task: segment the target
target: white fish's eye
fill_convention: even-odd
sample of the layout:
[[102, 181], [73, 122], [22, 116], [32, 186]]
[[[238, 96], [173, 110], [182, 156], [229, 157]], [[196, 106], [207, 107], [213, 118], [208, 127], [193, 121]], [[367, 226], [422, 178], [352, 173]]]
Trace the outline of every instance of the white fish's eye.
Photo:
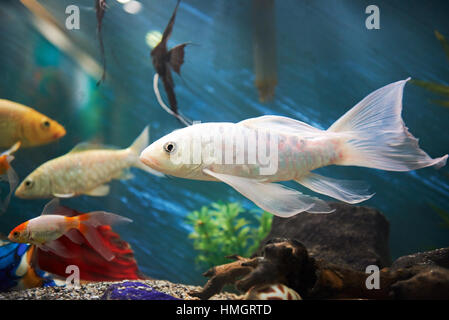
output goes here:
[[26, 180], [24, 183], [25, 187], [28, 188], [28, 189], [33, 187], [34, 183], [32, 180]]
[[176, 144], [173, 142], [168, 142], [164, 144], [164, 148], [163, 146], [165, 152], [170, 153], [174, 152], [176, 149]]
[[13, 234], [14, 239], [15, 238], [18, 238], [19, 236], [19, 232], [15, 231]]

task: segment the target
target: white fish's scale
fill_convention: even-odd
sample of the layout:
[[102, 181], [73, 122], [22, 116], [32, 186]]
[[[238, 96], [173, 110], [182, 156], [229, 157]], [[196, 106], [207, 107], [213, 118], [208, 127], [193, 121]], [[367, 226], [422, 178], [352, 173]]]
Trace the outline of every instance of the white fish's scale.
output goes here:
[[77, 225], [75, 222], [71, 223], [69, 221], [66, 217], [57, 215], [44, 215], [33, 219], [29, 220], [27, 227], [27, 231], [28, 231], [33, 243], [44, 243], [58, 238], [69, 230]]
[[[208, 146], [209, 137], [214, 137], [220, 134], [222, 141], [222, 163], [224, 162], [226, 153], [233, 154], [232, 163], [228, 164], [219, 164], [219, 158], [215, 154], [214, 163], [210, 165], [203, 163], [200, 166], [196, 164], [195, 174], [189, 177], [190, 179], [213, 180], [213, 178], [202, 173], [202, 168], [209, 168], [215, 172], [249, 178], [260, 179], [266, 179], [266, 181], [286, 181], [295, 179], [308, 172], [314, 169], [331, 164], [338, 158], [339, 154], [337, 149], [340, 137], [336, 134], [332, 135], [320, 136], [312, 139], [294, 134], [275, 132], [267, 130], [267, 134], [278, 134], [278, 169], [274, 175], [261, 175], [259, 170], [262, 166], [257, 155], [259, 151], [258, 147], [260, 136], [260, 131], [239, 124], [225, 123], [207, 123], [205, 124], [197, 124], [188, 129], [188, 133], [183, 132], [183, 138], [191, 142], [195, 137], [202, 136], [202, 151]], [[237, 164], [237, 155], [236, 150], [245, 154], [245, 160], [243, 164]], [[252, 149], [248, 147], [248, 137], [256, 137], [256, 147], [250, 151]], [[244, 136], [245, 145], [240, 149], [235, 140]], [[248, 156], [255, 153], [256, 164], [252, 164], [248, 163]], [[226, 148], [225, 139], [233, 139], [232, 149]], [[270, 139], [268, 135], [266, 141], [266, 150], [269, 150], [270, 144]], [[188, 165], [185, 170], [189, 170]]]

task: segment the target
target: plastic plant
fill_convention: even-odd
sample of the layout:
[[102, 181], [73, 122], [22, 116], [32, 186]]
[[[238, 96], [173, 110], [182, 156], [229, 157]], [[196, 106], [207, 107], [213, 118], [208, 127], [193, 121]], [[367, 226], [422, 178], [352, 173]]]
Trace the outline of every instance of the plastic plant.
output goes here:
[[194, 249], [199, 252], [196, 260], [198, 264], [204, 267], [209, 267], [226, 263], [228, 261], [225, 257], [229, 255], [236, 254], [248, 257], [257, 249], [262, 239], [267, 235], [271, 228], [272, 215], [266, 212], [254, 211], [245, 211], [243, 207], [238, 203], [212, 203], [209, 207], [203, 206], [200, 210], [194, 211], [188, 214], [186, 222], [193, 227], [194, 231], [189, 236], [193, 241]]
[[[448, 97], [448, 100], [433, 100], [432, 102], [449, 108], [449, 86], [442, 84], [428, 81], [420, 80], [411, 80], [412, 83], [435, 93]], [[449, 59], [449, 43], [442, 34], [435, 30], [435, 37], [439, 40], [448, 59]]]

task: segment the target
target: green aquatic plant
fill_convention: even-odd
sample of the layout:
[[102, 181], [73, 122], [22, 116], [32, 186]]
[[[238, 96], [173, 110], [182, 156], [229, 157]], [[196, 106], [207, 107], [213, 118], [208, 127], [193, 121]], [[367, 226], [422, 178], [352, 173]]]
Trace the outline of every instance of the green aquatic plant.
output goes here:
[[[449, 98], [449, 86], [443, 84], [422, 80], [417, 79], [415, 80], [411, 80], [411, 84], [412, 83], [432, 92], [445, 96]], [[448, 59], [449, 59], [449, 42], [442, 34], [435, 30], [435, 37], [439, 40]], [[449, 99], [447, 100], [432, 100], [432, 102], [440, 105], [449, 108]]]
[[199, 265], [206, 267], [227, 263], [229, 261], [225, 257], [232, 254], [236, 254], [247, 257], [251, 255], [258, 247], [263, 238], [267, 235], [271, 228], [272, 219], [272, 215], [267, 212], [254, 211], [247, 211], [238, 203], [213, 203], [208, 207], [204, 206], [199, 210], [194, 211], [187, 215], [186, 222], [193, 227], [193, 231], [189, 236], [193, 241], [194, 249], [199, 252], [196, 260]]
[[431, 203], [429, 204], [432, 208], [441, 218], [443, 220], [441, 224], [443, 226], [441, 227], [448, 228], [449, 230], [449, 212], [446, 211], [435, 205]]

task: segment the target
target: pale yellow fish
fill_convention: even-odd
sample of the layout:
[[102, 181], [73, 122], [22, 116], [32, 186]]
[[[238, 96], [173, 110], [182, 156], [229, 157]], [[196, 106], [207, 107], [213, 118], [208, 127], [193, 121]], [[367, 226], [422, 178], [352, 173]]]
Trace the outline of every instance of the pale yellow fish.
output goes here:
[[8, 148], [19, 141], [22, 147], [28, 147], [41, 145], [49, 143], [59, 139], [66, 134], [64, 127], [55, 121], [33, 109], [18, 103], [3, 99], [0, 99], [0, 148]]
[[148, 145], [149, 137], [149, 130], [147, 126], [141, 134], [129, 148], [120, 150], [101, 148], [97, 145], [92, 145], [84, 143], [79, 145], [67, 154], [47, 162], [43, 164], [35, 170], [20, 184], [15, 193], [17, 197], [29, 199], [36, 198], [49, 198], [53, 197], [66, 198], [77, 196], [83, 194], [93, 196], [106, 196], [109, 192], [109, 186], [106, 184], [113, 179], [129, 179], [133, 177], [129, 170], [130, 167], [136, 167], [156, 175], [161, 175], [161, 174], [143, 165], [139, 160], [139, 153]]
[[448, 155], [433, 159], [418, 146], [418, 141], [408, 131], [401, 117], [403, 88], [409, 79], [393, 83], [373, 92], [351, 109], [326, 130], [313, 127], [303, 122], [281, 116], [265, 116], [236, 123], [204, 123], [177, 130], [159, 139], [142, 152], [141, 160], [150, 167], [161, 172], [178, 177], [200, 180], [220, 181], [229, 185], [263, 209], [281, 217], [288, 217], [304, 211], [315, 213], [327, 213], [333, 211], [324, 201], [273, 182], [293, 180], [314, 191], [348, 203], [358, 203], [368, 199], [372, 196], [364, 185], [358, 182], [328, 178], [312, 172], [312, 170], [329, 165], [358, 166], [394, 171], [408, 171], [431, 166], [438, 168], [445, 165]]

